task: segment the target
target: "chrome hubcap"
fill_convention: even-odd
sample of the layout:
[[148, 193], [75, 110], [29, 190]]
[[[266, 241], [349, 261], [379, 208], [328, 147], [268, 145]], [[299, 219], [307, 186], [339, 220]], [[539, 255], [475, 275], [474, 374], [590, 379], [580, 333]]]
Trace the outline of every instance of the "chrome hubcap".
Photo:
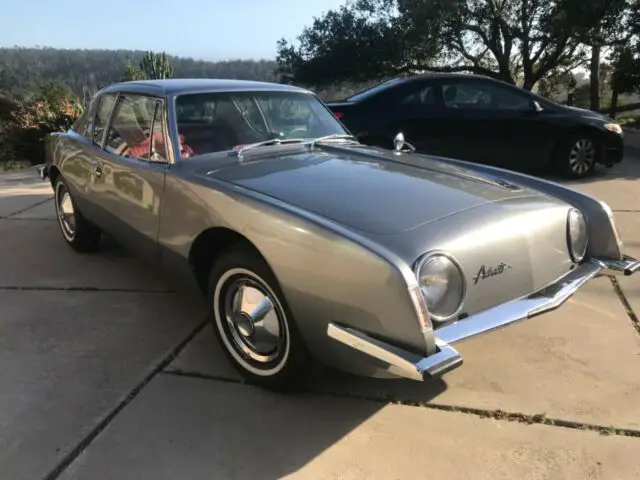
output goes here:
[[70, 194], [64, 185], [59, 184], [56, 197], [56, 209], [59, 222], [62, 232], [66, 239], [70, 241], [74, 239], [76, 225], [75, 220], [75, 216], [73, 204]]
[[226, 287], [222, 301], [222, 306], [227, 328], [225, 329], [234, 349], [244, 357], [249, 362], [259, 367], [273, 362], [282, 355], [287, 341], [285, 328], [283, 328], [284, 313], [268, 290], [251, 278], [241, 277], [230, 281]]
[[581, 139], [576, 142], [570, 151], [569, 160], [570, 167], [573, 172], [577, 174], [584, 174], [591, 168], [595, 161], [596, 151], [595, 147], [592, 141], [585, 138], [586, 139]]

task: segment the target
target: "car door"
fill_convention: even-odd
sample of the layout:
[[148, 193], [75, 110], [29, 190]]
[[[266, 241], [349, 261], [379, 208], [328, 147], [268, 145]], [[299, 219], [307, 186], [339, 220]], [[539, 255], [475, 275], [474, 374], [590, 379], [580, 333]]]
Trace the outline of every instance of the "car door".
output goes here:
[[516, 88], [492, 80], [473, 77], [469, 79], [451, 79], [443, 83], [443, 98], [445, 107], [457, 118], [460, 138], [455, 147], [455, 156], [461, 159], [516, 169], [530, 166], [541, 161], [545, 156], [547, 141], [549, 135], [547, 123], [535, 108], [530, 96]]
[[402, 132], [408, 142], [415, 146], [418, 152], [436, 155], [447, 155], [451, 137], [454, 135], [455, 125], [452, 118], [444, 108], [440, 88], [437, 82], [431, 81], [415, 81], [407, 83], [402, 87], [395, 90], [393, 97], [389, 102], [390, 108], [382, 114], [390, 116], [388, 136], [392, 139], [398, 133]]
[[100, 217], [100, 211], [91, 193], [97, 158], [101, 149], [108, 121], [116, 101], [117, 95], [113, 94], [103, 94], [94, 98], [83, 114], [72, 128], [70, 136], [73, 140], [73, 148], [67, 148], [62, 161], [64, 176], [75, 196], [75, 200], [80, 211], [85, 217], [94, 222]]
[[91, 196], [100, 210], [99, 225], [126, 246], [147, 257], [154, 257], [158, 254], [157, 239], [160, 216], [160, 206], [166, 173], [169, 167], [169, 159], [167, 146], [166, 117], [165, 105], [162, 99], [136, 94], [119, 94], [104, 140], [104, 146], [96, 157], [95, 171], [91, 188]]

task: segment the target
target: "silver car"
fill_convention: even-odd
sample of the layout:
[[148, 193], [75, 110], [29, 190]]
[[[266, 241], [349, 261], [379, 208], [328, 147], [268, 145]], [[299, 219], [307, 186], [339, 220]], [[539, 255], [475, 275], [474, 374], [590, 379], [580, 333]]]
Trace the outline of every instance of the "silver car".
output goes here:
[[455, 343], [559, 307], [586, 282], [599, 275], [631, 275], [640, 268], [639, 262], [624, 255], [609, 206], [596, 199], [545, 180], [487, 166], [415, 154], [399, 133], [393, 151], [360, 145], [319, 99], [309, 91], [285, 85], [229, 80], [171, 80], [118, 83], [101, 90], [71, 130], [47, 137], [47, 159], [40, 176], [51, 181], [62, 238], [79, 253], [97, 250], [102, 233], [168, 271], [181, 285], [197, 287], [204, 293], [215, 333], [229, 360], [249, 381], [275, 390], [293, 387], [316, 362], [368, 376], [398, 376], [416, 380], [440, 376], [463, 363]]

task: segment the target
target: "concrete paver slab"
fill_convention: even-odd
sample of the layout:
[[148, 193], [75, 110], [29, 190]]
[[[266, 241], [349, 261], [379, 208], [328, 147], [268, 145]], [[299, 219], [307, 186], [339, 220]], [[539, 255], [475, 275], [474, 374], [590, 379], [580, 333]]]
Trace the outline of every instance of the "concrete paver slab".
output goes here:
[[185, 372], [205, 375], [225, 379], [233, 379], [240, 380], [241, 376], [232, 366], [226, 358], [213, 331], [213, 325], [207, 325], [203, 332], [199, 333], [170, 364], [165, 371], [178, 372]]
[[[624, 244], [625, 253], [635, 258], [640, 259], [640, 212], [615, 212], [616, 224], [621, 238]], [[640, 319], [640, 273], [630, 277], [620, 277], [617, 279], [620, 286], [636, 317]]]
[[[321, 392], [339, 392], [351, 395], [393, 398], [408, 401], [428, 402], [490, 410], [503, 410], [531, 415], [544, 414], [550, 417], [602, 425], [640, 429], [640, 337], [635, 333], [627, 315], [607, 278], [599, 278], [590, 283], [559, 310], [456, 345], [465, 358], [465, 365], [443, 377], [447, 387], [444, 391], [440, 382], [428, 381], [424, 383], [401, 380], [382, 380], [363, 378], [330, 371], [311, 381], [310, 388]], [[206, 329], [197, 340], [187, 347], [171, 366], [177, 365], [182, 369], [216, 377], [237, 376], [221, 353], [211, 330]]]
[[102, 250], [93, 254], [78, 254], [65, 244], [56, 221], [0, 220], [0, 280], [0, 288], [9, 286], [48, 287], [64, 288], [77, 287], [152, 290], [166, 290], [170, 288], [167, 278], [157, 275], [153, 268], [133, 257], [123, 250], [107, 241], [103, 242]]
[[29, 480], [42, 478], [52, 469], [174, 348], [202, 321], [204, 313], [200, 306], [177, 294], [156, 294], [89, 292], [0, 292], [0, 479]]
[[566, 478], [631, 479], [640, 477], [640, 439], [609, 436], [572, 429], [496, 421], [463, 414], [348, 399], [307, 396], [296, 397], [275, 395], [248, 386], [160, 374], [78, 458], [61, 477], [65, 480], [78, 479], [218, 479], [280, 478], [311, 479], [353, 478], [380, 479], [468, 478], [479, 479], [553, 479]]
[[50, 183], [41, 181], [37, 176], [37, 172], [35, 168], [30, 168], [11, 172], [0, 173], [0, 218], [9, 216], [24, 209], [31, 207], [53, 196], [53, 191]]
[[640, 211], [640, 189], [638, 189], [638, 181], [640, 178], [640, 159], [628, 156], [623, 162], [609, 169], [602, 167], [598, 168], [596, 175], [588, 179], [575, 181], [559, 181], [576, 190], [587, 193], [606, 202], [613, 210], [621, 210], [626, 211], [631, 210]]
[[56, 220], [55, 208], [54, 203], [52, 198], [50, 200], [40, 203], [21, 212], [13, 215], [9, 218], [14, 219]]

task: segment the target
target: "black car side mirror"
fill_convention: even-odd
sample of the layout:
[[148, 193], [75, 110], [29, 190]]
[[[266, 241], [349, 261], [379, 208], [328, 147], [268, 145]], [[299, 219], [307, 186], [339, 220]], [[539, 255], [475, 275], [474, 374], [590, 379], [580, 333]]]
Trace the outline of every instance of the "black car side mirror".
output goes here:
[[543, 111], [544, 110], [537, 100], [533, 100], [531, 103], [531, 110], [536, 113], [539, 113]]

